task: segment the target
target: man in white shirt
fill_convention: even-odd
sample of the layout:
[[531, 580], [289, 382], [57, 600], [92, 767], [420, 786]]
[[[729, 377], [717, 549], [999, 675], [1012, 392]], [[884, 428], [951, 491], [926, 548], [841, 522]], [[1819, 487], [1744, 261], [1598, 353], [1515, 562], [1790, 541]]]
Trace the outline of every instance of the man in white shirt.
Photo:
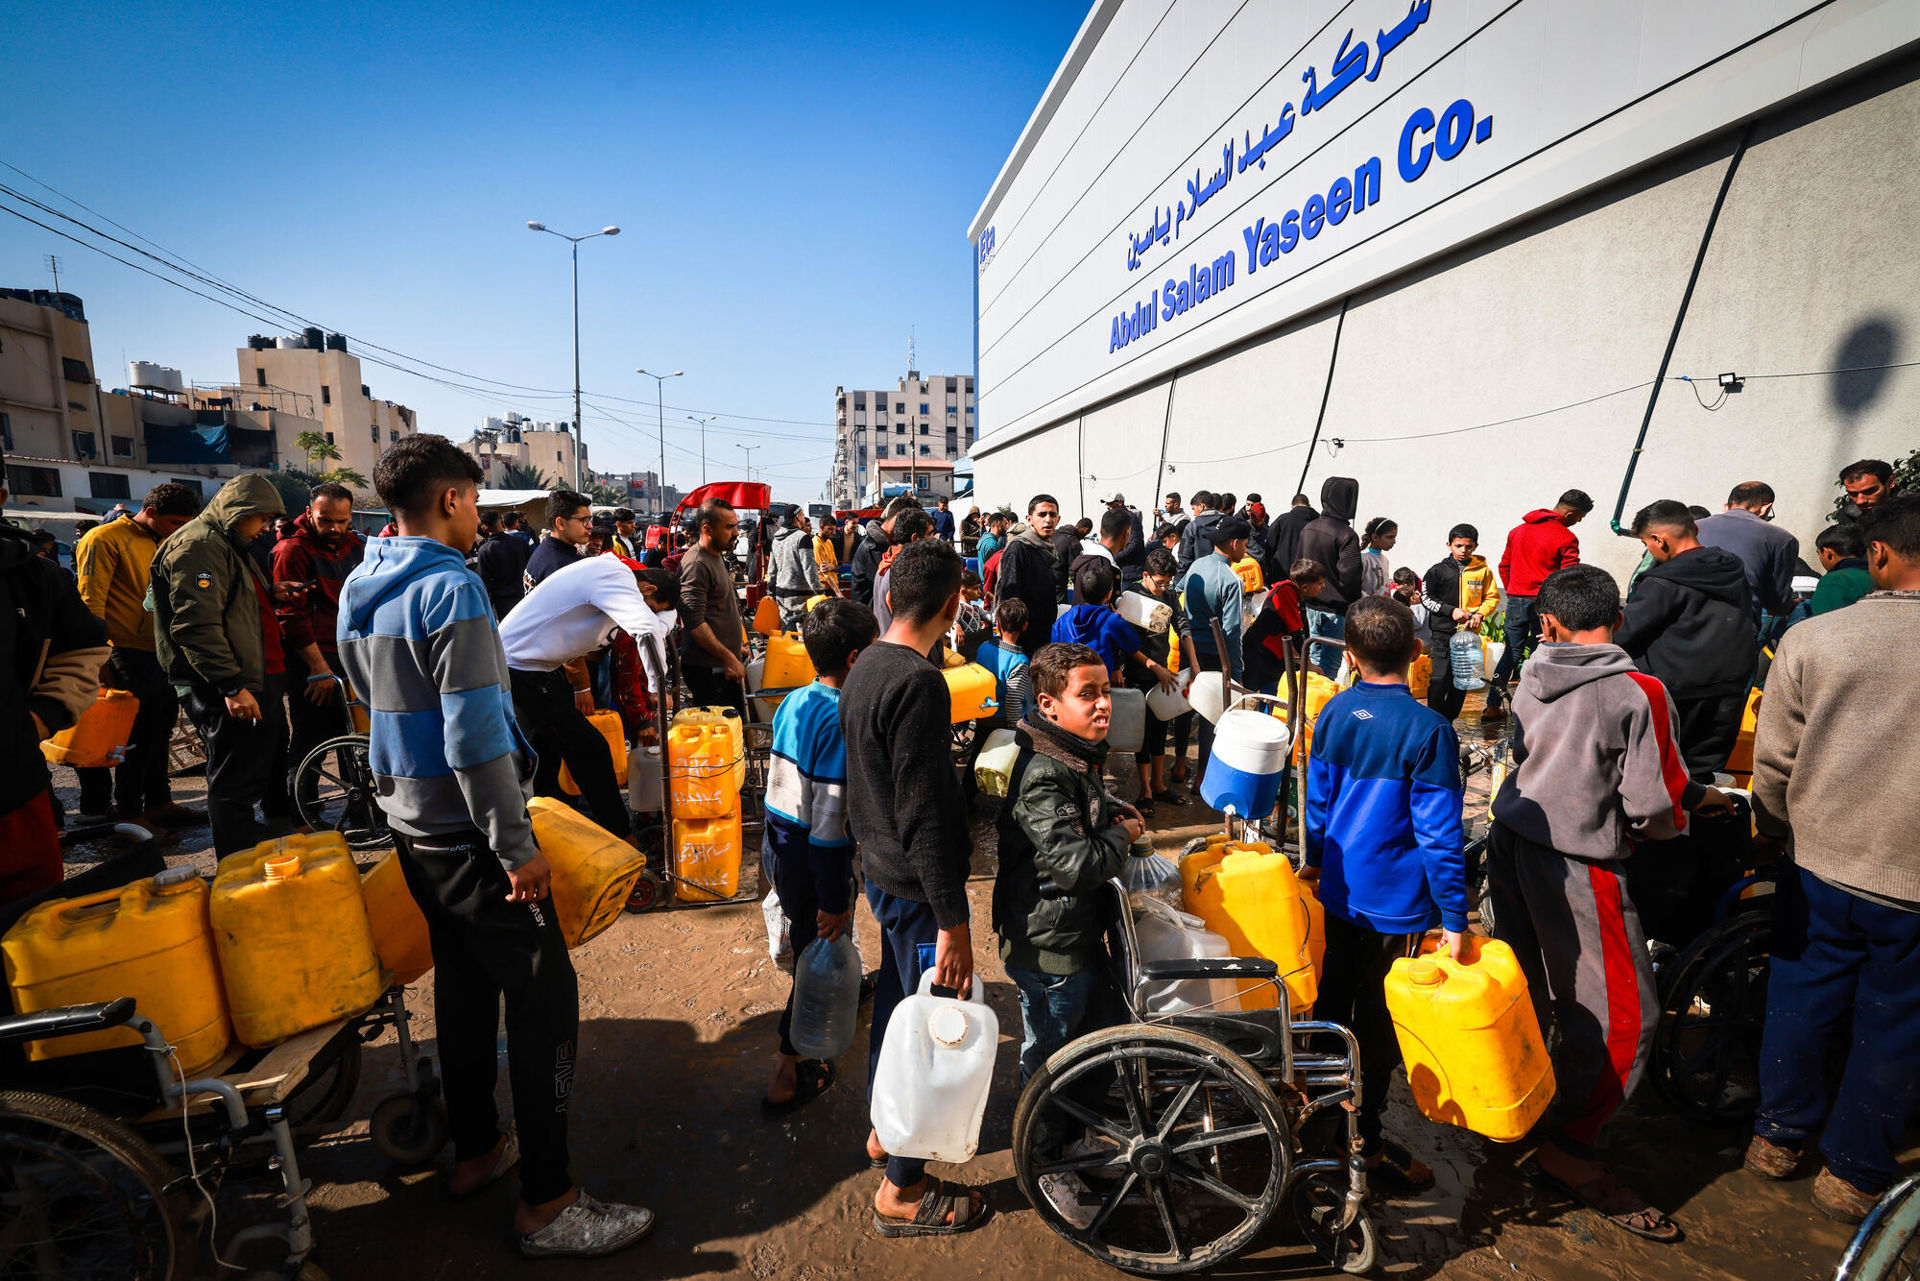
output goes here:
[[677, 577], [668, 570], [647, 570], [634, 561], [613, 554], [582, 559], [550, 573], [502, 622], [499, 635], [507, 656], [515, 715], [539, 757], [533, 786], [536, 795], [561, 796], [557, 775], [564, 762], [597, 823], [619, 837], [627, 837], [632, 829], [626, 801], [617, 782], [607, 742], [586, 719], [594, 705], [584, 658], [607, 644], [614, 629], [623, 629], [636, 641], [653, 695], [660, 698], [665, 687], [663, 659], [679, 605]]

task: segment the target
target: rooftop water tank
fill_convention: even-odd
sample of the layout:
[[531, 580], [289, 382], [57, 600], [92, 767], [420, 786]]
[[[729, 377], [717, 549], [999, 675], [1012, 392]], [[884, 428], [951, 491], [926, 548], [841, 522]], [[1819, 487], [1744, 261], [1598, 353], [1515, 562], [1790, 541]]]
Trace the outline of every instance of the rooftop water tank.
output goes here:
[[309, 326], [302, 331], [303, 345], [306, 349], [315, 350], [322, 350], [324, 343], [324, 333], [319, 327]]
[[273, 348], [273, 339], [269, 336], [256, 334], [249, 336], [247, 345], [250, 350], [264, 350]]
[[299, 336], [282, 336], [275, 339], [274, 346], [278, 349], [300, 349], [303, 345], [303, 339]]
[[137, 389], [179, 393], [184, 390], [184, 378], [179, 370], [143, 361], [131, 361], [128, 367], [128, 378], [129, 386]]
[[335, 333], [328, 333], [325, 338], [325, 346], [327, 350], [343, 352], [347, 351], [347, 340], [343, 334]]

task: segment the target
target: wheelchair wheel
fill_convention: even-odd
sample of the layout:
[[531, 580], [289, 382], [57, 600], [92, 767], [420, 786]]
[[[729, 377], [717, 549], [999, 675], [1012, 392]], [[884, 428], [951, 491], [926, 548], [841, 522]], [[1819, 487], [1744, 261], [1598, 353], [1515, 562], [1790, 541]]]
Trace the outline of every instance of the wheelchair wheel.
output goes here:
[[286, 1097], [283, 1106], [287, 1121], [295, 1130], [334, 1123], [344, 1117], [357, 1089], [361, 1076], [363, 1057], [363, 1043], [358, 1029], [351, 1026], [341, 1030], [325, 1045], [308, 1065], [305, 1076]]
[[339, 831], [353, 851], [390, 847], [393, 838], [376, 800], [375, 784], [368, 753], [368, 739], [359, 735], [343, 735], [318, 744], [301, 763], [294, 779], [293, 798], [301, 820], [315, 831]]
[[1757, 1107], [1759, 1054], [1766, 1009], [1773, 915], [1770, 910], [1746, 910], [1724, 920], [1688, 947], [1673, 963], [1652, 1048], [1651, 1065], [1657, 1089], [1679, 1110], [1692, 1119], [1709, 1122], [1747, 1120]]
[[1090, 1034], [1061, 1049], [1024, 1089], [1014, 1116], [1013, 1147], [1019, 1185], [1046, 1225], [1081, 1251], [1117, 1269], [1145, 1276], [1177, 1275], [1217, 1266], [1251, 1244], [1276, 1209], [1291, 1172], [1292, 1152], [1287, 1124], [1268, 1085], [1244, 1059], [1202, 1035], [1166, 1026], [1122, 1025]]
[[165, 1161], [131, 1129], [90, 1107], [47, 1094], [0, 1091], [0, 1204], [7, 1206], [8, 1218], [0, 1233], [0, 1277], [58, 1277], [76, 1279], [167, 1281], [180, 1273], [182, 1207], [165, 1191], [173, 1176]]
[[1860, 1225], [1850, 1243], [1835, 1274], [1834, 1281], [1909, 1281], [1920, 1274], [1920, 1178], [1910, 1177], [1892, 1187]]
[[1346, 1274], [1362, 1274], [1371, 1270], [1378, 1261], [1377, 1231], [1363, 1206], [1345, 1230], [1336, 1232], [1333, 1227], [1343, 1212], [1347, 1188], [1345, 1178], [1317, 1172], [1302, 1179], [1294, 1185], [1289, 1198], [1295, 1218], [1308, 1244], [1330, 1264]]

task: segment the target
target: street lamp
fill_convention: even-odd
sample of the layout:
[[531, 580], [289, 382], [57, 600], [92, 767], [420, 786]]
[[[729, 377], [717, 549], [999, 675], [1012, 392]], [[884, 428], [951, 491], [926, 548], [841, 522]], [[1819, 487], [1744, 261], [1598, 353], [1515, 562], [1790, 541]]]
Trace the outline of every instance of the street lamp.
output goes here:
[[703, 486], [707, 481], [707, 472], [705, 438], [707, 425], [716, 420], [719, 415], [710, 415], [702, 417], [689, 414], [687, 419], [698, 424], [701, 429], [701, 445], [702, 479]]
[[683, 370], [665, 374], [652, 373], [640, 367], [636, 373], [656, 379], [656, 394], [657, 415], [660, 445], [660, 471], [659, 475], [663, 523], [665, 523], [665, 455], [663, 397], [662, 389], [665, 379], [683, 376]]
[[747, 454], [746, 465], [746, 480], [752, 481], [752, 474], [751, 453], [762, 447], [757, 445], [751, 445], [737, 444], [736, 447], [741, 449]]
[[582, 488], [583, 449], [582, 440], [583, 431], [581, 397], [579, 316], [578, 297], [578, 246], [582, 241], [600, 236], [616, 236], [620, 234], [619, 226], [607, 226], [599, 231], [583, 236], [568, 236], [546, 227], [541, 221], [529, 220], [525, 223], [529, 230], [555, 235], [570, 242], [572, 253], [574, 356], [574, 395], [575, 405], [574, 430], [576, 443], [573, 482], [575, 489]]

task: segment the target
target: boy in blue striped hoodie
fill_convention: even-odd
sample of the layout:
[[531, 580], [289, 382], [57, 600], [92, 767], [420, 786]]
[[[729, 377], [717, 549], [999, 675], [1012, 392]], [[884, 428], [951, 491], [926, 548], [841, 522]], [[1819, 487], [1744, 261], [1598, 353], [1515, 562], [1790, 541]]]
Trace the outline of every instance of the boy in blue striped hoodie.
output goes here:
[[1372, 1186], [1414, 1192], [1432, 1184], [1433, 1173], [1399, 1144], [1383, 1140], [1380, 1118], [1385, 1092], [1400, 1056], [1382, 985], [1394, 960], [1415, 953], [1425, 932], [1439, 924], [1446, 953], [1459, 957], [1467, 927], [1462, 788], [1456, 736], [1448, 720], [1412, 697], [1406, 679], [1416, 648], [1413, 612], [1398, 600], [1370, 595], [1353, 602], [1346, 616], [1345, 637], [1349, 657], [1361, 675], [1360, 683], [1328, 700], [1315, 726], [1304, 799], [1305, 879], [1314, 880], [1325, 912], [1326, 946], [1315, 1017], [1347, 1026], [1358, 1040], [1361, 1066], [1360, 1129]]
[[[790, 947], [796, 960], [817, 937], [831, 942], [850, 927], [852, 913], [852, 863], [854, 848], [846, 816], [846, 744], [840, 721], [840, 687], [855, 660], [879, 635], [873, 611], [846, 598], [833, 598], [804, 614], [801, 637], [817, 674], [813, 682], [782, 699], [773, 719], [761, 861], [788, 921]], [[779, 1051], [761, 1109], [769, 1118], [791, 1112], [821, 1094], [834, 1081], [834, 1063], [801, 1059], [791, 1039], [794, 999], [791, 991], [778, 1023]]]
[[[578, 988], [557, 918], [547, 901], [551, 869], [535, 844], [528, 811], [534, 757], [514, 718], [506, 658], [485, 588], [464, 560], [478, 530], [478, 464], [442, 436], [408, 436], [382, 454], [374, 470], [375, 489], [393, 514], [398, 534], [372, 541], [342, 588], [338, 618], [339, 656], [346, 676], [370, 708], [370, 762], [407, 885], [426, 920], [431, 945], [441, 1070], [456, 1164], [448, 1186], [457, 1196], [478, 1191], [520, 1163], [520, 1199], [513, 1216], [521, 1253], [529, 1257], [588, 1257], [611, 1253], [641, 1239], [654, 1223], [651, 1210], [600, 1202], [573, 1183], [568, 1168], [567, 1121], [578, 1029]], [[503, 997], [516, 1131], [501, 1132], [494, 1102], [497, 1032]]]

